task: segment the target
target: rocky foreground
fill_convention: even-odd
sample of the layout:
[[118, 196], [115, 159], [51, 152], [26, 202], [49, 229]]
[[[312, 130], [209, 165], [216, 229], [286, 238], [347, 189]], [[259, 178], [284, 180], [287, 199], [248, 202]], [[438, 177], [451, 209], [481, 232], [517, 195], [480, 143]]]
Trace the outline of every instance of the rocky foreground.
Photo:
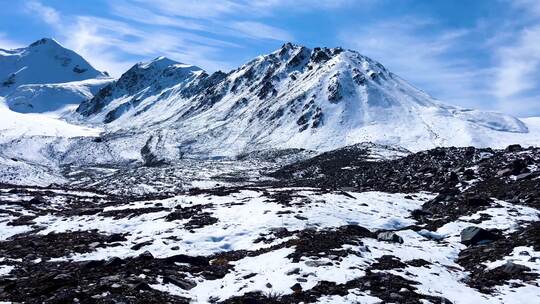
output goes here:
[[0, 302], [50, 303], [532, 303], [540, 297], [540, 149], [511, 146], [504, 150], [465, 148], [442, 148], [411, 154], [398, 150], [387, 150], [357, 145], [314, 156], [305, 151], [287, 151], [288, 155], [261, 153], [233, 161], [190, 161], [153, 167], [65, 168], [65, 175], [73, 181], [69, 185], [44, 187], [0, 185]]

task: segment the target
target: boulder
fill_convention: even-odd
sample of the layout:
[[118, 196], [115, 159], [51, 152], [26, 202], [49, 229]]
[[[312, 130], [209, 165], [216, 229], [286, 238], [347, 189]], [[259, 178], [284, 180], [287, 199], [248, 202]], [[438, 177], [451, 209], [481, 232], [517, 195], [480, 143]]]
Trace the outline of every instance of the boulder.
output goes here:
[[121, 258], [117, 257], [113, 257], [111, 258], [105, 262], [104, 266], [107, 267], [114, 267], [122, 265], [124, 262]]
[[178, 278], [173, 276], [168, 276], [164, 277], [163, 281], [165, 284], [170, 283], [182, 289], [186, 290], [190, 290], [194, 288], [197, 284], [193, 281], [191, 280]]
[[298, 283], [295, 284], [289, 289], [293, 290], [294, 293], [300, 293], [302, 290], [302, 286]]
[[141, 260], [150, 260], [154, 259], [154, 257], [151, 252], [147, 251], [146, 251], [139, 255], [139, 257]]
[[82, 268], [90, 269], [92, 268], [96, 268], [101, 266], [105, 264], [105, 261], [101, 260], [89, 260], [91, 261], [86, 261], [82, 263], [81, 264]]
[[517, 144], [511, 144], [513, 145], [509, 145], [506, 149], [507, 152], [518, 152], [522, 150], [523, 148], [522, 149], [521, 145]]
[[377, 235], [377, 240], [382, 241], [398, 243], [400, 243], [400, 244], [404, 242], [403, 238], [396, 234], [395, 232], [388, 231], [386, 232], [382, 232]]
[[37, 196], [33, 197], [30, 201], [29, 199], [29, 203], [33, 205], [38, 205], [45, 204], [48, 202], [42, 197], [40, 196]]
[[529, 267], [519, 264], [513, 263], [512, 261], [508, 261], [503, 267], [502, 265], [502, 271], [509, 274], [521, 273], [522, 272], [527, 272], [531, 270]]
[[465, 203], [469, 206], [475, 207], [480, 206], [491, 206], [489, 205], [493, 202], [489, 197], [485, 196], [477, 195], [479, 196], [474, 196], [466, 198]]
[[522, 159], [515, 159], [511, 164], [510, 166], [512, 170], [512, 175], [518, 175], [520, 174], [529, 172], [526, 161]]
[[469, 226], [461, 231], [461, 243], [468, 246], [471, 245], [475, 245], [487, 243], [495, 240], [499, 237], [493, 233], [489, 231], [479, 227], [473, 226]]

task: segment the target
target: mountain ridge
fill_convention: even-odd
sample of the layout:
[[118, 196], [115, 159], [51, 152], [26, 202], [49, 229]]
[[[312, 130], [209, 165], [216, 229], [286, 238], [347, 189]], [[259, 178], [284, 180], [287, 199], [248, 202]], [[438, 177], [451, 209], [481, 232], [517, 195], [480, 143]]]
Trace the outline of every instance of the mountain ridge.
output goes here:
[[[260, 56], [229, 72], [218, 71], [210, 74], [198, 67], [161, 57], [136, 64], [117, 79], [109, 79], [100, 84], [102, 88], [93, 92], [86, 91], [76, 111], [62, 114], [62, 118], [72, 124], [84, 127], [93, 132], [69, 133], [69, 138], [64, 138], [64, 132], [35, 136], [16, 131], [6, 132], [14, 136], [3, 138], [0, 144], [0, 154], [5, 157], [57, 166], [142, 163], [149, 165], [172, 163], [181, 158], [225, 158], [230, 159], [256, 151], [298, 149], [322, 152], [365, 142], [385, 146], [402, 147], [412, 152], [442, 146], [505, 147], [510, 144], [537, 145], [540, 140], [540, 121], [533, 118], [522, 121], [509, 115], [460, 108], [443, 104], [386, 69], [383, 65], [354, 51], [341, 48], [310, 48], [285, 42], [277, 51]], [[28, 126], [29, 134], [42, 134], [35, 127]], [[32, 97], [33, 85], [28, 85], [32, 89], [21, 99]], [[25, 153], [29, 146], [33, 147], [32, 154]], [[46, 101], [49, 94], [44, 94], [41, 100]], [[71, 83], [58, 85], [67, 88]], [[47, 93], [50, 85], [44, 85]]]
[[[106, 123], [110, 132], [117, 133], [132, 129], [143, 129], [156, 133], [166, 133], [174, 138], [167, 144], [171, 146], [175, 140], [183, 153], [202, 154], [221, 149], [230, 155], [243, 152], [253, 146], [326, 150], [354, 143], [371, 141], [382, 144], [402, 145], [411, 150], [420, 150], [445, 145], [475, 145], [485, 134], [479, 134], [478, 129], [492, 137], [479, 143], [482, 147], [490, 144], [496, 138], [491, 133], [496, 132], [528, 134], [527, 124], [512, 116], [494, 112], [485, 112], [446, 105], [409, 84], [377, 62], [354, 51], [341, 48], [310, 48], [286, 42], [281, 48], [267, 55], [262, 55], [227, 73], [219, 71], [211, 75], [201, 70], [198, 75], [172, 83], [162, 76], [167, 67], [161, 66], [161, 72], [150, 77], [154, 88], [146, 80], [132, 85], [139, 90], [130, 97], [117, 93], [98, 100], [102, 94], [84, 102], [78, 109], [84, 120]], [[92, 108], [92, 104], [107, 104], [99, 109], [108, 113], [86, 111], [82, 108]], [[459, 139], [449, 125], [464, 134]], [[122, 91], [112, 83], [106, 90]], [[193, 136], [175, 135], [177, 129]], [[159, 90], [154, 89], [158, 82]]]

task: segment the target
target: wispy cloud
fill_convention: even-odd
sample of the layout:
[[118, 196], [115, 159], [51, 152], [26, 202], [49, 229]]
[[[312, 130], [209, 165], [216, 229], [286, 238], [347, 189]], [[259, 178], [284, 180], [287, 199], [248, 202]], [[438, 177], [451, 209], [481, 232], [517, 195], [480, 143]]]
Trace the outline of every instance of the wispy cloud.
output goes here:
[[[540, 93], [538, 86], [540, 82], [540, 24], [535, 19], [534, 14], [540, 21], [540, 2], [527, 0], [519, 0], [512, 4], [512, 9], [519, 10], [528, 9], [527, 23], [520, 19], [504, 22], [491, 22], [483, 23], [480, 19], [475, 26], [464, 28], [443, 27], [435, 20], [413, 16], [384, 20], [359, 30], [342, 32], [340, 36], [343, 43], [377, 60], [407, 80], [443, 101], [469, 107], [508, 112], [516, 115], [525, 116], [540, 112]], [[526, 6], [534, 2], [535, 6]]]
[[341, 8], [347, 5], [360, 1], [365, 4], [373, 3], [377, 0], [321, 0], [317, 1], [305, 0], [288, 1], [286, 0], [223, 0], [219, 1], [209, 0], [187, 0], [179, 1], [157, 0], [130, 0], [134, 2], [155, 8], [162, 14], [166, 15], [187, 17], [197, 19], [222, 18], [226, 17], [243, 18], [266, 16], [274, 14], [276, 10], [283, 9], [299, 11], [334, 9]]
[[[34, 9], [38, 9], [44, 13], [37, 14], [41, 19], [54, 27], [57, 37], [66, 47], [73, 49], [83, 56], [99, 69], [108, 71], [117, 77], [132, 65], [134, 57], [142, 57], [148, 59], [162, 55], [184, 62], [198, 65], [209, 70], [226, 69], [230, 68], [229, 63], [216, 59], [218, 53], [225, 47], [235, 47], [234, 43], [207, 37], [191, 32], [183, 32], [173, 31], [167, 27], [155, 27], [151, 28], [112, 19], [90, 16], [63, 16], [55, 10], [36, 1], [32, 1], [29, 5]], [[169, 22], [159, 18], [155, 25]], [[55, 17], [50, 16], [54, 10]]]
[[181, 36], [170, 32], [146, 30], [133, 27], [123, 22], [88, 16], [78, 16], [76, 26], [66, 32], [66, 46], [74, 48], [97, 65], [107, 65], [114, 68], [113, 72], [117, 75], [128, 68], [132, 63], [120, 60], [131, 55], [136, 55], [148, 58], [164, 55], [191, 64], [196, 64], [211, 70], [227, 67], [227, 63], [216, 60], [212, 60], [221, 49], [226, 42], [203, 37], [189, 33]]
[[208, 0], [189, 0], [179, 1], [157, 0], [132, 0], [133, 3], [143, 5], [147, 7], [151, 7], [157, 10], [163, 15], [187, 17], [197, 19], [203, 19], [220, 17], [229, 14], [235, 14], [240, 11], [244, 11], [246, 6], [243, 4], [227, 0], [218, 1]]
[[247, 36], [247, 37], [256, 38], [271, 39], [275, 40], [286, 41], [293, 40], [293, 36], [288, 32], [278, 28], [261, 23], [257, 22], [249, 21], [243, 21], [241, 22], [233, 22], [230, 26], [236, 33]]
[[195, 20], [184, 18], [173, 17], [155, 12], [149, 9], [135, 3], [118, 0], [120, 1], [112, 1], [110, 5], [111, 9], [111, 13], [122, 19], [150, 25], [165, 26], [174, 27], [191, 30], [207, 30], [207, 26]]
[[240, 48], [244, 46], [231, 42], [231, 37], [242, 39], [264, 39], [286, 41], [294, 39], [290, 33], [280, 28], [257, 21], [245, 19], [245, 12], [262, 12], [268, 5], [277, 6], [282, 4], [276, 3], [261, 3], [201, 0], [193, 1], [131, 0], [109, 1], [111, 12], [117, 18], [74, 15], [65, 15], [37, 0], [26, 2], [25, 8], [27, 12], [36, 15], [55, 30], [55, 35], [65, 46], [73, 49], [86, 58], [99, 69], [108, 71], [117, 77], [132, 64], [133, 58], [150, 58], [164, 55], [176, 60], [198, 65], [210, 71], [221, 69], [226, 70], [233, 67], [231, 63], [219, 59], [225, 48]]
[[497, 70], [497, 78], [494, 84], [494, 92], [500, 98], [509, 98], [513, 96], [524, 92], [528, 90], [536, 88], [539, 82], [540, 78], [539, 74], [540, 70], [540, 25], [530, 28], [526, 28], [519, 33], [516, 42], [510, 45], [500, 47], [497, 52], [499, 63]]
[[489, 78], [490, 71], [473, 65], [468, 59], [458, 54], [466, 47], [466, 38], [471, 32], [467, 29], [457, 29], [432, 32], [428, 30], [436, 26], [436, 22], [431, 19], [406, 17], [395, 20], [382, 21], [360, 30], [342, 32], [340, 36], [343, 43], [347, 46], [358, 50], [362, 53], [381, 62], [391, 70], [436, 97], [466, 106], [475, 106], [485, 101], [489, 93], [485, 87], [484, 79]]
[[28, 1], [25, 5], [26, 10], [30, 13], [38, 16], [44, 21], [50, 25], [56, 26], [60, 24], [60, 13], [55, 9], [51, 7], [45, 5], [38, 1]]
[[540, 113], [540, 71], [540, 2], [533, 0], [516, 0], [507, 2], [511, 12], [515, 16], [519, 16], [508, 27], [498, 31], [494, 37], [495, 43], [492, 44], [495, 64], [495, 79], [492, 83], [491, 88], [498, 101], [498, 106], [501, 110], [517, 113], [527, 116]]

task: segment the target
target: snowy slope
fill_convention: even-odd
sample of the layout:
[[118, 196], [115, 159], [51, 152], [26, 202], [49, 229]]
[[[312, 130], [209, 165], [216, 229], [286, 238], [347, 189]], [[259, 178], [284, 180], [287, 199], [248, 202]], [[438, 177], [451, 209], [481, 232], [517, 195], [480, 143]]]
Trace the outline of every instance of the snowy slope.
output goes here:
[[159, 66], [159, 73], [146, 71], [138, 66], [133, 68], [145, 76], [129, 77], [131, 92], [127, 91], [124, 82], [120, 81], [105, 88], [94, 98], [82, 104], [78, 111], [87, 121], [108, 123], [107, 129], [121, 140], [121, 134], [130, 134], [133, 149], [139, 149], [150, 139], [155, 142], [156, 153], [171, 156], [185, 155], [212, 156], [230, 155], [267, 148], [305, 148], [315, 150], [328, 150], [351, 144], [370, 141], [381, 144], [398, 145], [414, 151], [440, 146], [500, 146], [512, 142], [534, 142], [539, 137], [531, 133], [524, 122], [509, 115], [465, 109], [444, 105], [387, 70], [380, 64], [351, 50], [319, 48], [312, 49], [286, 43], [282, 48], [268, 55], [261, 56], [229, 73], [218, 72], [209, 75], [199, 70], [189, 73], [173, 82], [163, 71], [177, 70], [175, 63]]
[[[157, 100], [161, 98], [159, 95], [173, 87], [178, 88], [182, 88], [204, 73], [201, 69], [195, 66], [188, 65], [177, 62], [164, 57], [159, 57], [149, 62], [143, 63], [138, 63], [126, 72], [116, 81], [110, 84], [102, 90], [92, 100], [87, 100], [80, 105], [77, 111], [84, 116], [92, 116], [91, 120], [95, 122], [103, 122], [108, 123], [113, 121], [122, 116], [136, 116], [137, 112], [133, 113], [134, 109], [148, 110], [153, 104]], [[123, 115], [130, 111], [133, 115]]]
[[[500, 304], [537, 303], [531, 299], [540, 297], [539, 180], [540, 149], [513, 148], [505, 150], [462, 148], [442, 148], [412, 154], [400, 160], [373, 162], [358, 161], [351, 168], [349, 150], [334, 151], [332, 158], [310, 158], [308, 163], [328, 169], [323, 172], [307, 170], [305, 161], [293, 164], [292, 175], [275, 176], [275, 183], [261, 182], [258, 176], [250, 176], [247, 186], [243, 182], [173, 193], [159, 191], [154, 195], [135, 195], [133, 186], [152, 188], [160, 183], [165, 191], [175, 186], [177, 179], [169, 176], [192, 172], [191, 181], [200, 181], [202, 171], [221, 183], [219, 172], [257, 172], [259, 167], [236, 161], [214, 168], [209, 162], [195, 161], [181, 169], [168, 167], [142, 171], [124, 167], [70, 168], [77, 185], [42, 188], [2, 186], [0, 192], [0, 248], [6, 258], [0, 258], [0, 286], [8, 286], [0, 299], [20, 303], [36, 300], [54, 302], [89, 298], [120, 302], [128, 298], [137, 303], [438, 303]], [[471, 239], [466, 236], [471, 228], [480, 232]], [[342, 176], [346, 172], [347, 179], [335, 180], [333, 172]], [[515, 166], [524, 159], [530, 166]]]
[[92, 98], [95, 93], [112, 80], [107, 74], [96, 70], [84, 59], [76, 53], [63, 47], [54, 40], [45, 38], [33, 43], [25, 48], [10, 50], [0, 49], [0, 96], [4, 96], [7, 104], [14, 111], [26, 113], [55, 111], [69, 104], [78, 104], [87, 99]]
[[[56, 113], [42, 114], [25, 114], [12, 111], [6, 106], [1, 96], [0, 99], [0, 181], [16, 184], [48, 185], [52, 183], [60, 183], [66, 180], [60, 174], [57, 161], [46, 151], [46, 147], [53, 146], [57, 147], [64, 146], [68, 138], [85, 137], [94, 137], [100, 135], [101, 129], [75, 125], [60, 119]], [[12, 146], [15, 150], [9, 150]]]
[[25, 48], [10, 50], [0, 49], [0, 72], [1, 92], [5, 92], [20, 85], [27, 84], [58, 83], [82, 80], [105, 76], [107, 75], [94, 69], [89, 63], [76, 53], [63, 47], [53, 39], [43, 38], [33, 43]]
[[63, 137], [96, 136], [102, 131], [98, 128], [92, 128], [71, 124], [58, 118], [52, 113], [48, 115], [40, 114], [25, 114], [12, 111], [7, 107], [0, 96], [0, 143], [15, 139], [21, 139], [21, 137], [38, 136]]
[[41, 84], [32, 84], [20, 85], [5, 97], [7, 106], [14, 111], [22, 113], [40, 113], [60, 110], [68, 105], [74, 105], [76, 106], [85, 100], [90, 99], [102, 88], [114, 79], [109, 78], [101, 78], [97, 79], [92, 79], [63, 83]]

